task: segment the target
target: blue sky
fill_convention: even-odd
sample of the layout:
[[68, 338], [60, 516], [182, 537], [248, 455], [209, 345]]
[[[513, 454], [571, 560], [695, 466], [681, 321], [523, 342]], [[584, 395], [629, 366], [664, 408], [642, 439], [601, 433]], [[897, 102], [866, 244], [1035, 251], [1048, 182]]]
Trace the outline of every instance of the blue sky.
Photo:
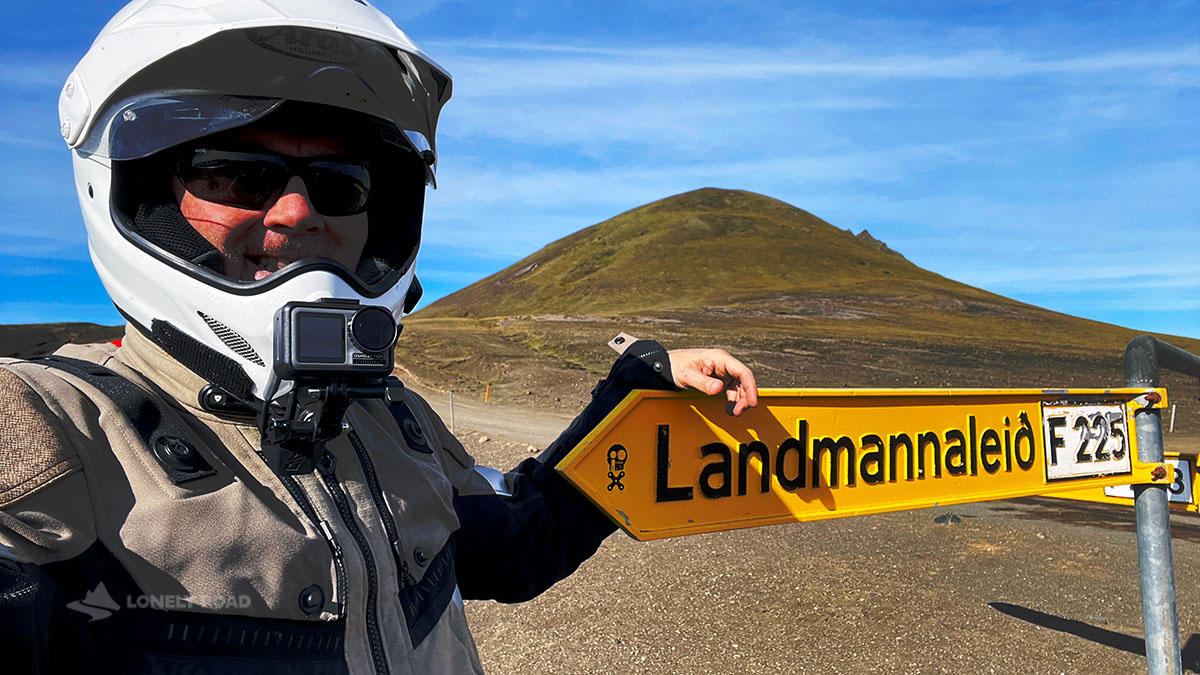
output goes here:
[[[754, 190], [799, 206], [841, 228], [867, 229], [918, 265], [963, 282], [1055, 310], [1137, 328], [1200, 338], [1200, 3], [1194, 1], [1050, 3], [1008, 2], [816, 3], [683, 1], [486, 3], [419, 0], [375, 3], [455, 77], [455, 94], [440, 123], [439, 189], [427, 200], [425, 240], [418, 269], [430, 301], [496, 271], [560, 237], [652, 200], [706, 186]], [[59, 86], [118, 3], [73, 2], [8, 5], [0, 52], [0, 141], [4, 178], [0, 185], [0, 323], [79, 320], [119, 323], [91, 267], [71, 182], [69, 154], [57, 133], [56, 103]]]

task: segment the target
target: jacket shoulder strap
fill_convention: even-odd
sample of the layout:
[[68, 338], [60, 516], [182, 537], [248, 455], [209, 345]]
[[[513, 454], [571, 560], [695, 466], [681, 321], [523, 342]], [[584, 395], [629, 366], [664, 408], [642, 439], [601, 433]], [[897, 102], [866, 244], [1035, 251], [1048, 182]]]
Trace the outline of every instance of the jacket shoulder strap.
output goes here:
[[146, 450], [162, 468], [172, 482], [177, 485], [215, 474], [215, 470], [187, 440], [187, 435], [163, 411], [151, 394], [141, 387], [105, 367], [85, 360], [57, 355], [50, 355], [30, 360], [68, 373], [83, 380], [100, 391], [111, 400], [128, 420], [144, 443]]

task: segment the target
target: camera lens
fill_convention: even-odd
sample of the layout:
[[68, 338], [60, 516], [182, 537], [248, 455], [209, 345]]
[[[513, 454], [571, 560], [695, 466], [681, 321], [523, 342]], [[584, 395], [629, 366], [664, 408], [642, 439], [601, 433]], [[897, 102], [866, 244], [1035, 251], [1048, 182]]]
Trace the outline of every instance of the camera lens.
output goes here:
[[355, 344], [367, 352], [383, 352], [393, 345], [397, 336], [396, 324], [390, 311], [379, 307], [366, 307], [356, 311], [351, 320], [351, 336]]

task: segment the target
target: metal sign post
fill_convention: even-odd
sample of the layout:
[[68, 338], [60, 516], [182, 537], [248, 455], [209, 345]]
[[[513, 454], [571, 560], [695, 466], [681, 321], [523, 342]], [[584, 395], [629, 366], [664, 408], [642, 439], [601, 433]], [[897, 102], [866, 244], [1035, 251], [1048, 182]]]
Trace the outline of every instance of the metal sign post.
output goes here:
[[[1182, 673], [1182, 663], [1170, 528], [1168, 491], [1166, 485], [1140, 485], [1135, 487], [1135, 503], [1141, 587], [1148, 670], [1153, 675], [1177, 675]], [[1141, 336], [1128, 343], [1125, 359], [1125, 377], [1127, 385], [1157, 387], [1160, 367], [1200, 377], [1200, 357], [1149, 336]], [[1139, 410], [1135, 416], [1141, 461], [1146, 462], [1162, 461], [1164, 457], [1160, 412], [1156, 410]]]

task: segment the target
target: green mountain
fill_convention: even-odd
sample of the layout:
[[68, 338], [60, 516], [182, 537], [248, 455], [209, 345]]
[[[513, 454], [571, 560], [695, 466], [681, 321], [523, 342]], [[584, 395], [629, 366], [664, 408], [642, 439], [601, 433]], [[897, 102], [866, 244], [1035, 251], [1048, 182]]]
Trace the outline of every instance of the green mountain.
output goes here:
[[627, 212], [559, 240], [511, 266], [429, 306], [421, 316], [487, 317], [540, 313], [620, 313], [660, 309], [673, 310], [731, 304], [793, 294], [895, 293], [899, 281], [907, 294], [957, 293], [976, 298], [994, 297], [920, 269], [865, 232], [857, 237], [791, 205], [751, 192], [708, 188], [664, 199]]
[[[1121, 384], [1123, 347], [1140, 331], [1053, 312], [959, 283], [918, 267], [865, 231], [856, 236], [792, 205], [752, 192], [707, 188], [667, 198], [621, 214], [552, 243], [502, 271], [442, 299], [408, 317], [397, 355], [402, 368], [437, 387], [481, 394], [488, 384], [494, 397], [572, 407], [583, 401], [594, 380], [606, 371], [613, 354], [603, 345], [619, 330], [659, 340], [669, 347], [722, 346], [750, 363], [766, 386], [1111, 386]], [[1200, 354], [1199, 340], [1167, 336], [1168, 341]]]

